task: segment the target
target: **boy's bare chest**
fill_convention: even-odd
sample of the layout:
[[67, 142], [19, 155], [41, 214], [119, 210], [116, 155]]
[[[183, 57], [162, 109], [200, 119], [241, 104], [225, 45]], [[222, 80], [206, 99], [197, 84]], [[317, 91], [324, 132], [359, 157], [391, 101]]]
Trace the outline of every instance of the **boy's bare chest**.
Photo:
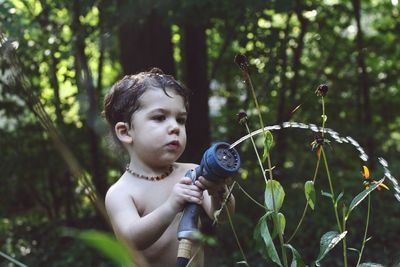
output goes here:
[[173, 181], [158, 181], [156, 182], [149, 182], [143, 183], [132, 190], [132, 196], [134, 200], [135, 204], [140, 216], [144, 216], [153, 211], [162, 205], [167, 201], [169, 197], [173, 187], [177, 183]]

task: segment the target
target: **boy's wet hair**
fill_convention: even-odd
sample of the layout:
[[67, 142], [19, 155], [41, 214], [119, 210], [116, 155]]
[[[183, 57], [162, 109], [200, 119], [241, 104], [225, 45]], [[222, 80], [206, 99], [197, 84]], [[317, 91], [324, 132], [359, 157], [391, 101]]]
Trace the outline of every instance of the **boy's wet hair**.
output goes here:
[[170, 97], [167, 92], [167, 89], [173, 90], [179, 95], [183, 97], [185, 107], [187, 111], [189, 107], [188, 95], [189, 95], [187, 88], [173, 77], [174, 76], [164, 74], [162, 70], [158, 68], [153, 68], [149, 71], [143, 72], [133, 75], [127, 75], [115, 83], [106, 95], [104, 99], [104, 110], [102, 112], [111, 128], [111, 131], [115, 138], [114, 127], [118, 122], [123, 122], [128, 123], [129, 127], [131, 127], [131, 118], [133, 113], [140, 108], [140, 101], [137, 101], [145, 91], [151, 88], [158, 88], [163, 90], [166, 95]]

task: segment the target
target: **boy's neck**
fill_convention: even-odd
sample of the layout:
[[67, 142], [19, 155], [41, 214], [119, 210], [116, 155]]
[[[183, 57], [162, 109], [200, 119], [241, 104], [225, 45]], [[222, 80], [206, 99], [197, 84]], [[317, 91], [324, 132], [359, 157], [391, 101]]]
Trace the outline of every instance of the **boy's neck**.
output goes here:
[[167, 177], [172, 173], [174, 169], [172, 165], [168, 168], [168, 170], [159, 175], [151, 176], [150, 176], [136, 172], [130, 168], [129, 163], [126, 168], [126, 171], [136, 177], [151, 181], [157, 181], [162, 180]]
[[175, 165], [171, 164], [164, 166], [150, 166], [139, 161], [135, 161], [131, 159], [130, 163], [126, 165], [126, 171], [134, 176], [148, 180], [161, 180], [165, 178], [170, 175], [173, 171], [174, 170], [174, 166]]

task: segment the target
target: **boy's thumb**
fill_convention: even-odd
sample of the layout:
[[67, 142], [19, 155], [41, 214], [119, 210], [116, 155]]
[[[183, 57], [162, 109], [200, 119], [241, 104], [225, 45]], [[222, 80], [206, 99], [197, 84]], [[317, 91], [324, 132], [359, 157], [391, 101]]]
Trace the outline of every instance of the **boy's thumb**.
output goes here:
[[191, 178], [184, 176], [186, 177], [184, 177], [181, 179], [181, 183], [189, 185], [193, 183], [192, 182]]

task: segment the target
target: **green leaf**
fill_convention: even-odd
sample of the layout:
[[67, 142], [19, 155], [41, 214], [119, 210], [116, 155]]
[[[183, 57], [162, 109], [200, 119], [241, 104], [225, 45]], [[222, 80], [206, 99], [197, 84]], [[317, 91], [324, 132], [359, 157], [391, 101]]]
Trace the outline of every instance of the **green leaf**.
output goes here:
[[272, 147], [273, 143], [273, 136], [271, 132], [270, 131], [266, 131], [265, 133], [264, 146], [263, 159], [263, 163], [266, 160], [269, 155], [270, 148]]
[[309, 206], [314, 210], [315, 205], [316, 201], [316, 195], [315, 191], [314, 182], [312, 181], [307, 181], [305, 184], [304, 188], [305, 192], [306, 199]]
[[117, 264], [124, 267], [130, 267], [134, 266], [128, 248], [123, 244], [115, 239], [113, 235], [106, 233], [94, 230], [77, 231], [71, 230], [73, 231], [68, 231], [67, 235], [68, 235], [81, 240], [89, 246], [94, 248]]
[[343, 196], [344, 194], [342, 191], [338, 196], [335, 202], [337, 205], [338, 203]]
[[285, 228], [286, 224], [286, 220], [284, 215], [282, 213], [278, 213], [277, 218], [278, 216], [278, 222], [280, 231], [280, 235], [281, 233], [283, 236]]
[[321, 189], [321, 193], [322, 195], [331, 199], [333, 198], [332, 194], [331, 194], [328, 192], [322, 191]]
[[357, 266], [359, 267], [384, 267], [383, 265], [375, 263], [361, 263], [361, 264]]
[[359, 250], [355, 248], [348, 248], [349, 251], [353, 251], [357, 253], [359, 255], [360, 254], [360, 250]]
[[290, 244], [286, 244], [283, 246], [291, 250], [292, 254], [292, 262], [290, 266], [291, 267], [306, 267], [305, 263], [302, 260], [300, 255], [296, 249], [291, 245]]
[[351, 202], [349, 209], [345, 218], [347, 220], [352, 210], [360, 204], [369, 194], [373, 191], [382, 183], [383, 183], [384, 179], [379, 180], [377, 183], [365, 190], [358, 194]]
[[265, 197], [265, 206], [266, 206], [268, 210], [272, 210], [278, 212], [279, 210], [282, 206], [285, 195], [285, 193], [283, 188], [279, 182], [275, 180], [269, 180], [266, 182]]
[[[277, 224], [274, 225], [274, 229], [272, 234], [272, 238], [275, 238], [279, 233], [283, 235], [284, 233], [285, 228], [286, 224], [286, 220], [284, 215], [282, 213], [278, 213], [277, 216]], [[269, 216], [268, 214], [267, 217]], [[272, 213], [274, 213], [273, 211]], [[279, 232], [278, 230], [279, 228]]]
[[268, 215], [263, 215], [260, 219], [257, 224], [254, 233], [254, 237], [256, 241], [256, 245], [262, 256], [267, 258], [271, 260], [280, 266], [282, 266], [279, 256], [277, 252], [269, 231], [266, 219]]
[[327, 120], [327, 116], [325, 115], [321, 115], [323, 123], [325, 123]]
[[334, 248], [346, 235], [347, 231], [344, 232], [340, 234], [338, 232], [334, 231], [329, 231], [322, 236], [320, 240], [320, 250], [319, 255], [315, 263], [317, 265], [315, 266], [320, 266], [320, 261], [326, 256], [328, 252]]

